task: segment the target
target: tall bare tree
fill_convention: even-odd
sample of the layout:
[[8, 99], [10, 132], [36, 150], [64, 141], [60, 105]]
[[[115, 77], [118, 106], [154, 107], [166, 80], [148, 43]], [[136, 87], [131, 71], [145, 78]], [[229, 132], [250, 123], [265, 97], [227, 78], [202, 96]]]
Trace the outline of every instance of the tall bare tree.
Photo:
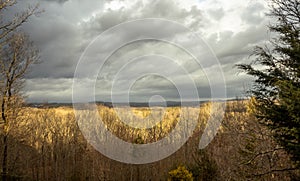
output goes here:
[[[2, 162], [1, 166], [2, 168], [2, 180], [6, 181], [8, 173], [7, 165], [8, 153], [8, 142], [10, 123], [15, 121], [18, 114], [18, 110], [20, 109], [22, 101], [21, 89], [24, 81], [24, 77], [30, 65], [38, 61], [38, 52], [26, 35], [22, 33], [18, 32], [18, 28], [31, 16], [37, 11], [38, 5], [33, 7], [29, 7], [25, 11], [15, 15], [12, 19], [0, 19], [0, 86], [1, 116], [0, 123], [2, 126], [3, 145]], [[18, 2], [15, 0], [0, 0], [0, 18], [2, 18], [5, 10], [15, 5]]]

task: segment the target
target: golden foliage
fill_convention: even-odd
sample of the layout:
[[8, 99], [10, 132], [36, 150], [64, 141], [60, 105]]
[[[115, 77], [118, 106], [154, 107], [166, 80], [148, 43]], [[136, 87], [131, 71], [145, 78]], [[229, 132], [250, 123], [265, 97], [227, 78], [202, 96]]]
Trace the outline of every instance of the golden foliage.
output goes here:
[[187, 170], [185, 166], [178, 166], [177, 168], [169, 172], [169, 176], [168, 181], [193, 181], [193, 177], [192, 173]]

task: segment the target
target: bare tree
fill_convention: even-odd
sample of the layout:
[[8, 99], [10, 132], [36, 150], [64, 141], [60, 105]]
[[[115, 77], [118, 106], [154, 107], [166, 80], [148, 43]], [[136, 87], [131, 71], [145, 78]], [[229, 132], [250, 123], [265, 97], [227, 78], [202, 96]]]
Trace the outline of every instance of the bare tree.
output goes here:
[[2, 19], [3, 11], [17, 4], [17, 0], [0, 0], [0, 24], [0, 40], [2, 47], [5, 43], [6, 45], [6, 39], [10, 34], [11, 33], [17, 30], [23, 23], [27, 21], [29, 17], [36, 13], [39, 13], [38, 9], [38, 5], [32, 6], [30, 6], [24, 11], [15, 15], [11, 20], [4, 20]]
[[[5, 181], [7, 180], [7, 166], [8, 142], [10, 123], [16, 120], [22, 101], [21, 89], [24, 82], [24, 77], [30, 65], [38, 61], [39, 58], [37, 49], [33, 45], [33, 44], [25, 34], [18, 32], [18, 27], [20, 27], [23, 23], [27, 21], [29, 17], [35, 13], [38, 7], [34, 6], [35, 7], [30, 7], [25, 11], [19, 14], [17, 14], [10, 20], [6, 20], [0, 19], [0, 86], [1, 116], [0, 123], [3, 129], [3, 139], [2, 170], [2, 180]], [[3, 18], [3, 11], [8, 8], [15, 5], [18, 2], [15, 0], [0, 0], [0, 17]]]

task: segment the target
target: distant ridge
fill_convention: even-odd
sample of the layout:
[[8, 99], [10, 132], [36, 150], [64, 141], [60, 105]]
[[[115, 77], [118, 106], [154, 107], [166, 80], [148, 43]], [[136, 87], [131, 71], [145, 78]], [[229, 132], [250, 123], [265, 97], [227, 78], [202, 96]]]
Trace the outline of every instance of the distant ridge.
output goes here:
[[166, 102], [153, 102], [149, 103], [145, 102], [139, 102], [121, 103], [103, 102], [96, 102], [97, 105], [103, 105], [109, 107], [114, 107], [112, 106], [121, 107], [127, 106], [134, 107], [151, 107], [155, 106], [160, 107], [170, 107], [187, 106], [198, 106], [203, 103], [208, 101], [200, 101], [182, 102], [172, 101], [168, 101]]
[[[185, 101], [181, 102], [177, 101], [157, 102], [151, 102], [149, 106], [149, 103], [145, 102], [135, 102], [125, 103], [119, 102], [115, 103], [102, 101], [95, 101], [96, 105], [102, 105], [108, 107], [129, 107], [127, 106], [133, 107], [150, 107], [154, 106], [161, 107], [172, 107], [187, 106], [196, 107], [194, 106], [199, 106], [204, 103], [208, 102], [211, 100], [208, 100], [204, 101]], [[30, 107], [41, 108], [48, 108], [67, 107], [73, 107], [73, 103], [28, 103], [24, 106]], [[231, 98], [233, 99], [221, 100], [215, 100], [219, 102], [228, 101], [233, 101], [246, 100], [246, 98], [239, 98], [241, 99]], [[77, 103], [75, 104], [82, 105], [93, 104], [93, 102], [89, 102], [91, 103]]]
[[[140, 102], [120, 103], [116, 103], [100, 101], [97, 101], [96, 104], [98, 105], [102, 105], [108, 107], [129, 107], [127, 106], [133, 107], [150, 107], [154, 106], [161, 107], [169, 107], [188, 106], [198, 106], [203, 103], [208, 101], [201, 101], [181, 102], [174, 101], [160, 102], [151, 102], [149, 106], [149, 103], [145, 102]], [[26, 106], [28, 107], [43, 108], [47, 108], [68, 107], [73, 107], [73, 104], [71, 103], [27, 103]], [[87, 103], [82, 103], [83, 106], [84, 104], [86, 105]], [[81, 103], [76, 103], [80, 105]], [[93, 103], [91, 102], [90, 102], [91, 104]]]

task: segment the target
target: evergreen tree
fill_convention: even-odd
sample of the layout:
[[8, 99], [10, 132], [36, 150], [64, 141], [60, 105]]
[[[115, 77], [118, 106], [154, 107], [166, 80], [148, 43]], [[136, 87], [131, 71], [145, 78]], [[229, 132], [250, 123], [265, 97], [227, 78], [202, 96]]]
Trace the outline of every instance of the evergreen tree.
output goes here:
[[300, 0], [271, 0], [271, 11], [269, 16], [275, 18], [275, 22], [270, 25], [269, 28], [271, 32], [275, 33], [276, 38], [271, 41], [271, 46], [262, 48], [257, 46], [254, 52], [255, 60], [250, 64], [241, 64], [237, 65], [239, 69], [256, 78], [254, 84], [253, 88], [249, 91], [254, 98], [255, 114], [259, 121], [263, 124], [267, 125], [273, 132], [275, 138], [291, 156], [295, 163], [296, 168], [299, 168], [300, 164], [300, 147], [299, 143], [300, 125], [300, 40], [299, 36], [300, 26]]

